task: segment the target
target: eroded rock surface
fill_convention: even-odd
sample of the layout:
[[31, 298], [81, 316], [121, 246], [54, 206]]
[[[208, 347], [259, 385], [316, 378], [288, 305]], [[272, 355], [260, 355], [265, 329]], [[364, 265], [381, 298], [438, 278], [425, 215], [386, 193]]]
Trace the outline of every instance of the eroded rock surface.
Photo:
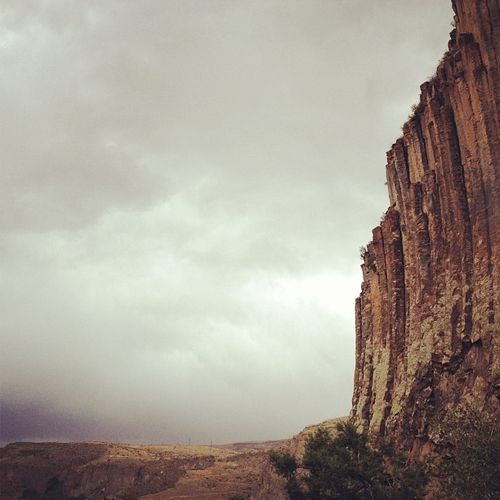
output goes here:
[[426, 451], [430, 421], [438, 409], [466, 401], [498, 411], [499, 367], [499, 284], [500, 198], [499, 175], [500, 149], [499, 122], [500, 96], [499, 60], [500, 56], [500, 3], [496, 0], [454, 0], [456, 30], [452, 31], [448, 51], [440, 62], [435, 76], [421, 86], [420, 102], [404, 127], [402, 136], [388, 152], [386, 172], [390, 206], [363, 255], [363, 281], [361, 294], [356, 303], [356, 361], [352, 417], [365, 429], [382, 436], [387, 435], [417, 455]]
[[174, 445], [157, 446], [133, 445], [100, 442], [96, 443], [13, 443], [0, 450], [0, 497], [4, 500], [23, 498], [29, 499], [118, 500], [130, 500], [140, 498], [156, 500], [182, 498], [188, 499], [209, 498], [215, 500], [226, 500], [233, 495], [248, 497], [258, 490], [263, 471], [268, 461], [268, 450], [282, 442], [250, 443], [217, 447]]

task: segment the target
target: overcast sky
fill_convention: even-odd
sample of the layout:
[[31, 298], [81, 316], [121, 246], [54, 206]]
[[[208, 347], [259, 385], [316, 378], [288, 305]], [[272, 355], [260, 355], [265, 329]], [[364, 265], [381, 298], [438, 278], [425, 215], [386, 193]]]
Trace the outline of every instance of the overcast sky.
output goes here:
[[366, 243], [386, 206], [385, 152], [396, 139], [423, 82], [433, 71], [446, 46], [452, 15], [450, 0], [80, 0], [0, 0], [0, 42], [1, 176], [0, 309], [3, 442], [24, 439], [103, 439], [138, 442], [227, 442], [290, 437], [308, 424], [349, 413], [354, 363], [354, 300], [361, 286], [359, 247]]

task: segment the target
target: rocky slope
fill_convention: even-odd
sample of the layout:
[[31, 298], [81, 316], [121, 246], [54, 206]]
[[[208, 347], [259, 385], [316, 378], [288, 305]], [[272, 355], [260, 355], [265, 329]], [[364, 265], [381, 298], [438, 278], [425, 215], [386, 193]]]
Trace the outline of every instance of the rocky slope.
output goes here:
[[454, 0], [455, 24], [447, 52], [440, 63], [435, 76], [421, 86], [420, 102], [403, 128], [403, 135], [388, 152], [386, 172], [390, 206], [363, 255], [363, 281], [361, 294], [356, 303], [356, 361], [352, 416], [362, 427], [380, 435], [388, 435], [419, 456], [428, 448], [429, 423], [437, 409], [465, 401], [498, 411], [499, 367], [499, 288], [500, 198], [499, 175], [500, 149], [499, 121], [500, 97], [500, 5], [497, 0]]
[[271, 447], [279, 446], [282, 442], [250, 443], [218, 447], [173, 445], [167, 446], [155, 446], [133, 445], [99, 442], [85, 443], [13, 443], [0, 450], [0, 497], [4, 500], [23, 498], [32, 499], [89, 499], [142, 499], [207, 498], [215, 500], [226, 500], [233, 495], [240, 495], [246, 498], [257, 492], [262, 480], [262, 474], [268, 462], [268, 451]]
[[236, 497], [258, 500], [285, 500], [284, 480], [273, 472], [269, 459], [269, 450], [274, 449], [287, 450], [297, 456], [302, 456], [307, 438], [321, 426], [335, 432], [336, 424], [346, 418], [338, 418], [307, 427], [289, 440], [243, 443], [215, 446], [164, 445], [160, 446], [134, 445], [103, 442], [71, 443], [12, 443], [0, 449], [0, 499], [11, 500], [21, 498], [43, 500], [71, 499], [76, 500], [130, 500], [139, 498], [143, 500], [196, 499], [226, 500]]

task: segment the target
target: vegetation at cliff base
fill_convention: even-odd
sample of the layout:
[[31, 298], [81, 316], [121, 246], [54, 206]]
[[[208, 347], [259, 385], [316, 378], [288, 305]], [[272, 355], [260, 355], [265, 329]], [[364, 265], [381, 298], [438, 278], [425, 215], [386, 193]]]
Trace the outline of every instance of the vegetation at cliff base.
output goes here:
[[492, 500], [500, 498], [500, 422], [496, 415], [467, 405], [460, 406], [438, 412], [431, 424], [431, 439], [435, 446], [434, 452], [427, 456], [427, 465], [408, 462], [404, 454], [396, 452], [392, 446], [386, 443], [376, 446], [371, 443], [367, 434], [359, 432], [351, 422], [337, 423], [337, 433], [333, 435], [324, 428], [318, 429], [306, 442], [304, 454], [301, 460], [287, 451], [270, 453], [271, 464], [276, 472], [286, 480], [285, 487], [289, 500], [328, 500], [332, 499], [355, 500], [405, 500], [425, 498], [434, 499]]
[[434, 423], [434, 434], [433, 439], [439, 443], [442, 449], [438, 460], [434, 467], [433, 474], [439, 487], [438, 498], [476, 499], [486, 500], [500, 498], [500, 422], [497, 416], [491, 413], [477, 409], [470, 405], [463, 405], [438, 414]]
[[334, 437], [327, 429], [320, 428], [307, 440], [304, 455], [301, 462], [287, 452], [271, 451], [270, 460], [277, 473], [286, 479], [286, 490], [290, 500], [317, 500], [340, 499], [358, 500], [371, 499], [409, 499], [420, 498], [427, 481], [422, 467], [418, 464], [408, 465], [404, 456], [395, 452], [391, 446], [385, 445], [376, 448], [370, 444], [366, 434], [358, 432], [355, 426], [350, 421], [337, 424], [337, 433]]

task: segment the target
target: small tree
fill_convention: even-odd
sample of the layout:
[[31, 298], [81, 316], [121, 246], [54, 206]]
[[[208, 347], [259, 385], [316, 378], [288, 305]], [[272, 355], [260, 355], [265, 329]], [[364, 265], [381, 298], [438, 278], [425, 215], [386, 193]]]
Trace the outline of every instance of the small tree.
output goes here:
[[288, 453], [281, 454], [274, 452], [271, 456], [271, 461], [278, 473], [287, 479], [286, 488], [290, 500], [316, 500], [339, 499], [359, 500], [366, 499], [410, 499], [418, 497], [426, 483], [425, 477], [422, 470], [418, 465], [406, 466], [406, 461], [402, 456], [395, 453], [392, 447], [386, 445], [377, 450], [369, 444], [367, 435], [359, 432], [351, 422], [337, 424], [337, 436], [332, 436], [325, 428], [320, 428], [307, 440], [301, 465]]
[[437, 438], [440, 442], [443, 449], [437, 464], [436, 473], [440, 486], [440, 490], [446, 492], [446, 498], [469, 499], [479, 499], [483, 500], [500, 498], [500, 421], [493, 414], [480, 410], [469, 405], [463, 405], [450, 410], [441, 412], [436, 419], [434, 426]]
[[296, 470], [298, 466], [297, 462], [294, 456], [288, 452], [280, 453], [274, 450], [270, 451], [270, 459], [273, 466], [278, 473], [287, 479], [288, 479], [295, 475]]

